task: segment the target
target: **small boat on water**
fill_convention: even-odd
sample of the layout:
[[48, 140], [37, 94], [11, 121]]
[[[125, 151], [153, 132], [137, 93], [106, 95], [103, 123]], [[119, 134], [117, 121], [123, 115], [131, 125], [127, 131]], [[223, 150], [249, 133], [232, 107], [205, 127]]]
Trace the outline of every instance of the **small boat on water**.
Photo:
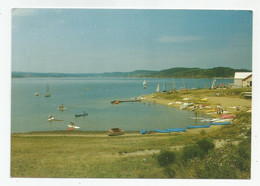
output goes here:
[[63, 104], [59, 106], [56, 110], [58, 110], [63, 111], [67, 109], [66, 107], [65, 109], [65, 106]]
[[35, 92], [34, 96], [35, 94], [35, 96], [39, 96], [39, 92]]
[[48, 84], [46, 85], [47, 93], [43, 96], [47, 97], [50, 97], [51, 95], [49, 92], [49, 85]]
[[154, 129], [155, 132], [162, 133], [170, 133], [170, 131], [168, 130]]
[[75, 129], [79, 129], [80, 127], [79, 126], [75, 126], [74, 122], [72, 120], [68, 126], [67, 124], [68, 128], [67, 127], [66, 131], [70, 131]]
[[187, 126], [188, 129], [201, 128], [209, 128], [211, 126], [209, 125], [201, 125], [199, 126]]
[[48, 116], [48, 121], [53, 121], [54, 119], [55, 118], [51, 115]]
[[88, 114], [88, 112], [87, 114], [84, 110], [83, 113], [79, 113], [75, 114], [75, 117], [87, 116]]
[[108, 131], [108, 135], [111, 136], [116, 136], [124, 134], [124, 131], [119, 128], [112, 128]]
[[110, 103], [114, 104], [119, 104], [119, 101], [117, 100], [115, 100]]
[[173, 132], [186, 132], [187, 130], [188, 129], [175, 128], [167, 128], [168, 131]]
[[143, 84], [143, 88], [146, 89], [146, 80], [144, 80]]
[[231, 124], [231, 121], [227, 122], [215, 122], [209, 123], [212, 125], [227, 125]]

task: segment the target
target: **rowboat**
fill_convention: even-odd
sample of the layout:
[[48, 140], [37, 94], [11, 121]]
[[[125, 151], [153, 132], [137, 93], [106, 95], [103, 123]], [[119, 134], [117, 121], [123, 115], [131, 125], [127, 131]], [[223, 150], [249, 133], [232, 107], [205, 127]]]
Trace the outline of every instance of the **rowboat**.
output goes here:
[[221, 117], [221, 119], [234, 118], [236, 116], [233, 114], [229, 114], [231, 115], [221, 115], [220, 119]]
[[146, 130], [143, 129], [139, 132], [142, 134], [146, 134]]
[[162, 133], [169, 133], [171, 132], [167, 130], [155, 129], [154, 130], [155, 132]]
[[124, 134], [124, 131], [119, 128], [112, 128], [108, 131], [108, 135], [111, 136], [115, 136]]
[[75, 114], [75, 117], [87, 116], [88, 114], [88, 112], [87, 114], [84, 110], [83, 113], [81, 113]]
[[213, 125], [227, 125], [231, 124], [231, 121], [227, 122], [221, 122], [223, 123], [219, 122], [213, 122], [209, 124]]
[[186, 132], [187, 130], [188, 129], [175, 128], [167, 128], [168, 131], [173, 132]]
[[199, 126], [187, 126], [188, 129], [199, 128], [209, 128], [211, 126], [209, 125], [201, 125]]

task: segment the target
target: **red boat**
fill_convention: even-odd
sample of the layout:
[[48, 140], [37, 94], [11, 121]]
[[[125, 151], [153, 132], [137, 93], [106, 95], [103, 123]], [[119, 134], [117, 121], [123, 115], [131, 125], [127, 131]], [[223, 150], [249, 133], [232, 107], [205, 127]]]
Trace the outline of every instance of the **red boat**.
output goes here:
[[234, 118], [236, 116], [233, 114], [229, 114], [231, 115], [221, 115], [220, 119], [221, 117], [221, 119]]

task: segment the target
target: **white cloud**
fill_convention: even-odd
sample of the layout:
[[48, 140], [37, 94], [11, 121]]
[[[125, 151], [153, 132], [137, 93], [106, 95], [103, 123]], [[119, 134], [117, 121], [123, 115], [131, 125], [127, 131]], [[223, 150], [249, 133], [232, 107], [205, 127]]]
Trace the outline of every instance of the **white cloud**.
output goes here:
[[201, 40], [202, 38], [198, 36], [163, 36], [165, 37], [158, 38], [158, 41], [162, 43], [178, 43], [189, 42]]

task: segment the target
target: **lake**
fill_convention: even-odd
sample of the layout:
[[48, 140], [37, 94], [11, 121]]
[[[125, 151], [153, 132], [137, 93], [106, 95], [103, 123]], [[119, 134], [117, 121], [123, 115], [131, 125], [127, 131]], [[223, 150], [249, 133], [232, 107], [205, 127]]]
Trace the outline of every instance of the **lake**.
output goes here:
[[[117, 99], [130, 99], [142, 95], [154, 93], [159, 82], [161, 89], [167, 90], [173, 87], [177, 89], [181, 87], [190, 88], [210, 88], [213, 79], [178, 79], [146, 78], [147, 88], [143, 89], [143, 85], [144, 78], [94, 78], [84, 77], [82, 78], [12, 78], [11, 105], [11, 133], [21, 132], [44, 131], [53, 131], [66, 130], [69, 123], [74, 120], [76, 126], [80, 126], [80, 131], [106, 131], [117, 126], [125, 131], [138, 131], [142, 129], [151, 130], [156, 128], [161, 129], [180, 127], [185, 127], [188, 125], [195, 125], [195, 120], [188, 118], [194, 116], [193, 112], [151, 103], [122, 103], [114, 105], [110, 102]], [[228, 84], [233, 83], [233, 79], [218, 79], [216, 84]], [[85, 110], [89, 115], [86, 117], [79, 117], [75, 118], [75, 113], [80, 113]], [[67, 109], [63, 111], [56, 110], [60, 104], [64, 104]], [[56, 119], [63, 120], [49, 122], [47, 119], [50, 114]], [[51, 97], [44, 97], [47, 91], [47, 85], [49, 86], [49, 90]], [[40, 92], [39, 96], [34, 95], [35, 92]]]

